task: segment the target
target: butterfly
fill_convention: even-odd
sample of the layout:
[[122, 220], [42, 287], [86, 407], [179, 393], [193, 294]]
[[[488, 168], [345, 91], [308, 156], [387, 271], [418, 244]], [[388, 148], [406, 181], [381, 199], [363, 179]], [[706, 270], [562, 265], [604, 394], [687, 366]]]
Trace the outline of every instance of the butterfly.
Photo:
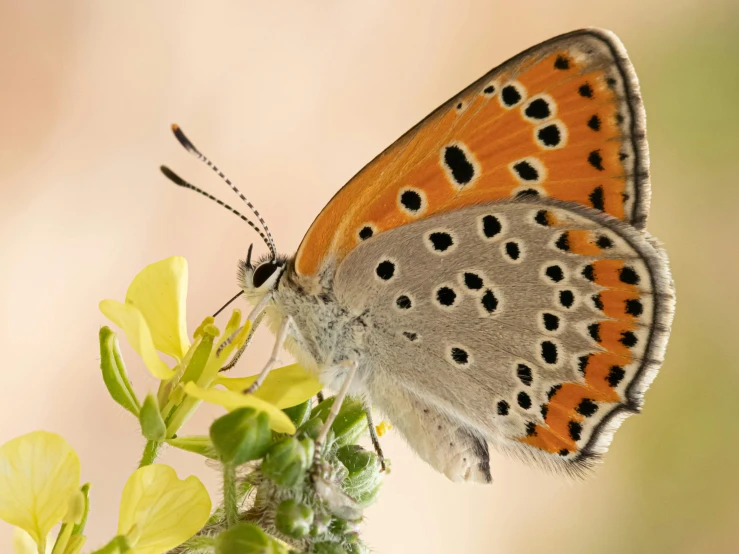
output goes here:
[[[626, 417], [640, 411], [646, 391], [662, 363], [674, 310], [674, 289], [665, 252], [645, 230], [650, 200], [649, 164], [644, 111], [635, 72], [618, 37], [607, 31], [587, 29], [558, 36], [531, 48], [500, 65], [447, 101], [380, 154], [338, 191], [313, 222], [293, 257], [280, 256], [265, 221], [242, 194], [261, 226], [251, 223], [271, 252], [254, 263], [250, 254], [239, 265], [239, 287], [278, 336], [275, 352], [283, 345], [330, 388], [356, 395], [383, 412], [421, 458], [454, 481], [491, 482], [490, 446], [560, 472], [581, 475], [606, 453], [615, 431]], [[175, 127], [180, 142], [229, 180]], [[176, 183], [201, 191], [165, 170]]]

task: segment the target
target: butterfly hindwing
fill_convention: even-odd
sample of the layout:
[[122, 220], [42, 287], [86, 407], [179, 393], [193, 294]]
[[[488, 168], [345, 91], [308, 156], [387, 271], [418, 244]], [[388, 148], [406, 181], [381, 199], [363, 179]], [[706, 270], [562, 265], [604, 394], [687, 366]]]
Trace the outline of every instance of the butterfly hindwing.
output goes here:
[[[644, 393], [661, 362], [672, 314], [672, 286], [663, 254], [645, 235], [615, 218], [553, 199], [495, 201], [439, 214], [384, 232], [356, 247], [338, 267], [333, 287], [338, 301], [353, 313], [361, 314], [370, 329], [363, 345], [371, 396], [380, 409], [392, 390], [403, 390], [473, 435], [483, 437], [500, 448], [542, 461], [553, 467], [576, 472], [605, 451], [616, 428], [625, 415], [639, 411]], [[420, 443], [427, 434], [416, 432], [406, 437], [418, 450], [429, 449]]]
[[584, 30], [557, 37], [530, 49], [498, 67], [440, 107], [369, 164], [335, 195], [313, 224], [297, 252], [296, 271], [303, 275], [317, 274], [325, 265], [338, 263], [365, 239], [420, 219], [488, 201], [526, 195], [555, 198], [603, 211], [640, 229], [645, 225], [649, 201], [648, 162], [644, 115], [635, 74], [619, 40], [607, 31]]

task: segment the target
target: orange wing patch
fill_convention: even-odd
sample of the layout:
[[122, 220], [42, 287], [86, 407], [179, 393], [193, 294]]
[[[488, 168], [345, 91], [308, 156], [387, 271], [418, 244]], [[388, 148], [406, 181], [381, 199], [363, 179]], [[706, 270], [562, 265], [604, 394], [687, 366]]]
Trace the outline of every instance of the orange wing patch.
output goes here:
[[536, 215], [549, 224], [553, 222], [563, 230], [554, 246], [586, 261], [579, 269], [578, 277], [598, 285], [602, 289], [582, 301], [593, 309], [593, 320], [584, 322], [582, 333], [593, 343], [593, 350], [577, 356], [576, 363], [582, 378], [579, 382], [567, 382], [554, 385], [548, 394], [549, 401], [540, 408], [542, 423], [528, 425], [526, 435], [519, 438], [520, 442], [552, 454], [557, 454], [571, 461], [584, 452], [590, 438], [599, 435], [595, 430], [619, 405], [633, 412], [639, 409], [627, 392], [627, 388], [645, 361], [646, 344], [653, 322], [654, 283], [641, 262], [628, 262], [618, 259], [624, 252], [611, 259], [605, 258], [613, 248], [619, 251], [621, 239], [601, 230], [569, 228], [573, 221], [552, 212], [543, 210]]
[[[581, 31], [558, 37], [529, 50], [489, 73], [431, 114], [368, 165], [341, 190], [322, 211], [303, 240], [296, 257], [296, 271], [303, 275], [317, 274], [321, 269], [339, 263], [360, 241], [418, 219], [472, 205], [523, 194], [537, 194], [576, 203], [605, 212], [642, 228], [648, 209], [646, 146], [643, 130], [644, 121], [633, 71], [617, 38], [607, 32]], [[585, 239], [581, 248], [592, 248]]]

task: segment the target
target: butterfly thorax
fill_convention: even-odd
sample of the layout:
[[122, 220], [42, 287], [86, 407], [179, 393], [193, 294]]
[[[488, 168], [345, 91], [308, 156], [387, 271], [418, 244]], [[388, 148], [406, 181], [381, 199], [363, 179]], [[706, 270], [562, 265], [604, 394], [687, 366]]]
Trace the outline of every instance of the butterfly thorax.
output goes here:
[[[326, 385], [337, 390], [344, 375], [337, 369], [343, 361], [357, 361], [362, 368], [362, 353], [369, 327], [366, 314], [354, 313], [338, 301], [332, 290], [335, 268], [327, 267], [317, 276], [303, 276], [296, 274], [292, 258], [286, 264], [285, 270], [272, 294], [272, 299], [266, 308], [266, 319], [271, 330], [275, 333], [286, 317], [290, 316], [292, 322], [285, 348], [302, 364], [316, 373]], [[249, 286], [248, 279], [242, 279], [242, 286], [249, 301], [253, 304], [258, 303], [267, 291], [258, 291]], [[355, 394], [364, 393], [362, 370], [352, 389]]]

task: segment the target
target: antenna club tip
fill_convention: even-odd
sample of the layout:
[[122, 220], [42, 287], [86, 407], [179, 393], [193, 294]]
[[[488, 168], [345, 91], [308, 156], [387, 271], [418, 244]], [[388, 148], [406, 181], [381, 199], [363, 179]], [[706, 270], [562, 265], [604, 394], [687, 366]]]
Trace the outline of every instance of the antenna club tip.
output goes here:
[[164, 175], [166, 177], [175, 184], [181, 186], [185, 185], [185, 181], [181, 178], [165, 165], [161, 165], [160, 170]]
[[182, 130], [177, 124], [173, 124], [171, 127], [174, 134], [179, 143], [188, 151], [198, 156], [202, 156], [192, 143], [186, 136]]

